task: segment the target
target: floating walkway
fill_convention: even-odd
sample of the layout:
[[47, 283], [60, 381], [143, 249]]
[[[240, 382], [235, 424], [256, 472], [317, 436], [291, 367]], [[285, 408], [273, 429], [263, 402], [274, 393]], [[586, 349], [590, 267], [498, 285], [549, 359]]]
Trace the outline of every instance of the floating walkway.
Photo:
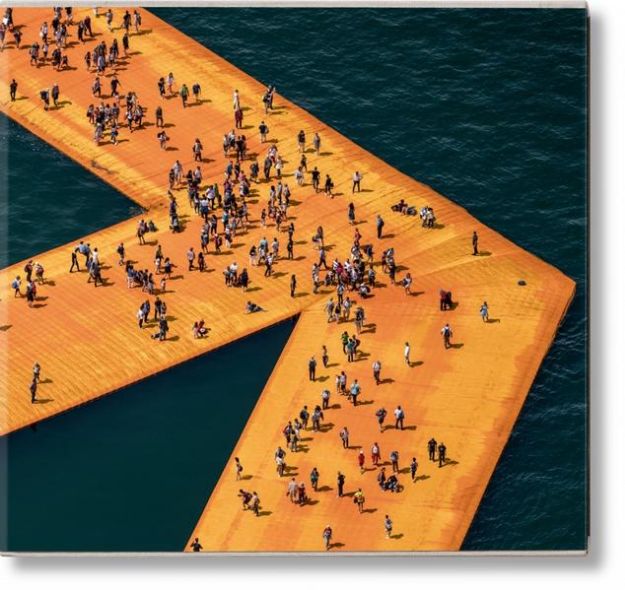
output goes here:
[[[147, 110], [147, 127], [131, 134], [122, 126], [119, 145], [94, 145], [92, 128], [86, 118], [94, 73], [87, 70], [81, 57], [99, 41], [121, 40], [121, 31], [108, 32], [103, 17], [92, 19], [96, 38], [81, 46], [73, 36], [68, 53], [72, 70], [56, 72], [50, 67], [30, 67], [27, 47], [37, 39], [40, 23], [50, 19], [51, 9], [15, 9], [15, 18], [23, 33], [22, 50], [9, 43], [0, 56], [0, 110], [144, 207], [145, 214], [82, 238], [100, 251], [106, 286], [94, 288], [84, 272], [68, 274], [74, 242], [41, 254], [25, 252], [25, 260], [0, 272], [0, 434], [5, 434], [70, 409], [297, 314], [301, 317], [234, 451], [251, 479], [236, 481], [231, 459], [190, 538], [199, 537], [205, 551], [322, 551], [322, 530], [329, 522], [334, 530], [335, 550], [458, 550], [537, 372], [575, 291], [574, 283], [555, 268], [519, 248], [428, 187], [406, 176], [278, 95], [274, 112], [265, 116], [260, 99], [264, 86], [145, 10], [142, 34], [130, 36], [130, 56], [115, 69], [123, 92], [134, 90]], [[269, 183], [256, 184], [250, 202], [251, 228], [236, 238], [231, 251], [207, 256], [208, 272], [187, 271], [185, 253], [191, 245], [198, 250], [201, 221], [189, 207], [185, 189], [175, 190], [185, 228], [181, 235], [168, 232], [167, 172], [177, 158], [186, 170], [193, 165], [191, 146], [198, 136], [204, 145], [203, 178], [221, 183], [226, 162], [220, 145], [223, 134], [233, 127], [232, 91], [239, 89], [250, 152], [263, 159], [267, 145], [260, 145], [257, 128], [263, 118], [285, 162], [285, 179], [294, 194], [290, 214], [295, 226], [295, 260], [280, 260], [271, 279], [247, 263], [250, 246], [278, 234], [274, 226], [260, 228], [259, 215], [266, 202]], [[353, 324], [327, 324], [323, 307], [332, 293], [328, 288], [312, 295], [310, 273], [317, 254], [309, 240], [320, 223], [324, 227], [329, 260], [347, 258], [355, 229], [348, 224], [347, 205], [353, 200], [363, 243], [374, 243], [377, 261], [383, 248], [394, 247], [401, 277], [409, 270], [413, 278], [413, 295], [407, 295], [377, 268], [380, 284], [363, 304], [367, 317], [359, 358], [348, 364], [339, 344], [342, 330], [356, 331]], [[177, 266], [164, 296], [170, 316], [169, 339], [163, 343], [150, 339], [156, 328], [138, 329], [135, 315], [146, 294], [129, 288], [114, 251], [121, 240], [136, 268], [152, 269], [157, 242]], [[286, 456], [291, 475], [309, 485], [308, 474], [314, 465], [321, 471], [320, 489], [304, 507], [293, 505], [285, 496], [288, 477], [277, 477], [273, 450], [285, 441], [280, 431], [304, 406], [315, 407], [325, 386], [333, 392], [321, 433], [306, 433], [303, 451]], [[363, 446], [370, 469], [370, 446], [378, 441], [385, 462], [391, 450], [398, 450], [403, 471], [415, 455], [420, 463], [417, 482], [401, 471], [401, 494], [379, 491], [374, 470], [359, 474], [356, 449]], [[335, 180], [335, 199], [316, 194], [309, 183], [299, 188], [291, 175], [300, 159], [295, 138], [299, 130], [322, 135], [322, 154], [307, 153], [308, 163]], [[31, 258], [45, 266], [47, 279], [33, 308], [14, 296], [9, 284]], [[161, 101], [155, 82], [172, 71], [178, 85], [201, 83], [203, 103], [183, 109], [179, 96]], [[440, 227], [423, 230], [418, 219], [393, 213], [389, 207], [403, 197], [412, 205], [434, 207]], [[362, 405], [354, 407], [334, 392], [334, 376], [342, 370], [363, 384]], [[234, 260], [250, 271], [251, 287], [247, 292], [225, 286], [222, 271]], [[391, 415], [398, 403], [406, 412], [406, 429], [379, 431], [374, 412], [383, 405]], [[347, 494], [362, 486], [368, 511], [359, 516], [350, 497], [336, 497], [336, 471], [345, 473]], [[427, 460], [426, 443], [432, 436], [445, 442], [450, 460], [442, 469]], [[237, 489], [257, 491], [261, 499], [261, 517], [242, 511]], [[171, 148], [163, 151], [157, 143], [153, 110], [161, 103]], [[60, 85], [60, 108], [44, 112], [38, 92], [56, 82]], [[307, 360], [327, 345], [331, 367], [318, 366], [318, 381], [308, 381]], [[42, 365], [41, 403], [31, 404], [28, 388], [34, 361]], [[152, 219], [159, 229], [140, 247], [135, 236], [138, 219]], [[451, 290], [458, 305], [453, 311], [438, 311], [438, 290]], [[193, 339], [190, 326], [202, 317], [211, 329], [207, 339]], [[453, 326], [455, 348], [444, 350], [440, 330], [447, 321]], [[363, 175], [363, 192], [351, 196], [351, 174], [358, 169]], [[477, 311], [484, 299], [489, 302], [493, 322], [483, 323]], [[386, 221], [383, 240], [375, 238], [375, 217], [379, 212]], [[344, 426], [349, 427], [351, 449], [343, 450], [337, 433]], [[376, 387], [370, 365], [379, 358], [384, 382]], [[386, 539], [382, 523], [386, 513], [394, 520], [394, 538]], [[19, 82], [18, 101], [8, 102], [8, 84], [13, 77]], [[482, 256], [471, 256], [471, 234], [477, 229]], [[250, 299], [265, 308], [263, 313], [244, 314], [245, 302]], [[403, 342], [411, 342], [413, 367], [403, 363]], [[290, 274], [298, 276], [297, 298], [289, 297]], [[103, 95], [108, 95], [111, 71], [103, 77]], [[116, 9], [114, 23], [119, 27], [123, 10]], [[75, 22], [87, 12], [75, 9]], [[278, 235], [284, 253], [286, 233]]]

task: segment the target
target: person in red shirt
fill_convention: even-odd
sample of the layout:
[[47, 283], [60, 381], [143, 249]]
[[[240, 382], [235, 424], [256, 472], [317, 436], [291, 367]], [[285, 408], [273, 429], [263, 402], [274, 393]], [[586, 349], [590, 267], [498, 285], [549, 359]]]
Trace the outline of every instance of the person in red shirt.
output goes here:
[[365, 456], [363, 451], [362, 448], [359, 452], [358, 457], [358, 463], [361, 473], [364, 473], [365, 471], [364, 465], [365, 461]]

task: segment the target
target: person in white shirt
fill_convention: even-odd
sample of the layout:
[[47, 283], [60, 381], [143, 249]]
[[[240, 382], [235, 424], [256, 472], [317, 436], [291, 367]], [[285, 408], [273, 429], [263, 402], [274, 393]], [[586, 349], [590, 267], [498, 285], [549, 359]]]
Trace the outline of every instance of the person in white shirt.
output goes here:
[[189, 271], [193, 270], [194, 266], [193, 265], [195, 259], [195, 255], [194, 248], [192, 247], [187, 251], [188, 269]]
[[380, 384], [380, 382], [381, 362], [377, 359], [373, 364], [373, 375], [376, 382], [376, 384]]
[[321, 154], [320, 153], [320, 149], [321, 141], [320, 137], [318, 133], [315, 133], [313, 139], [313, 147], [317, 155]]
[[287, 493], [290, 498], [291, 502], [295, 502], [297, 494], [298, 486], [294, 477], [293, 477], [289, 483], [287, 489]]
[[450, 324], [445, 324], [445, 326], [441, 329], [441, 333], [443, 337], [445, 349], [451, 348], [452, 346], [450, 342], [450, 338], [454, 335], [453, 334], [449, 325]]
[[404, 421], [405, 415], [403, 409], [398, 405], [396, 409], [394, 410], [395, 420], [396, 418], [395, 426], [396, 430], [398, 428], [403, 431], [404, 425]]
[[402, 281], [406, 294], [408, 295], [412, 294], [410, 290], [412, 282], [412, 278], [410, 273], [407, 273], [403, 280]]
[[410, 346], [408, 342], [406, 342], [405, 345], [404, 351], [404, 355], [405, 361], [408, 366], [411, 366], [410, 357]]

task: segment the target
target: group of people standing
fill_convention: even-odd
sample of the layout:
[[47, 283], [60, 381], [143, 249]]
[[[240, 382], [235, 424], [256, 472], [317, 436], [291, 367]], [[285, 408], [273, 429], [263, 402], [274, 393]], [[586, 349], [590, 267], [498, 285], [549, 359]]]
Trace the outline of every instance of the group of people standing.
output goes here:
[[[247, 156], [247, 137], [232, 130], [224, 135], [223, 150], [228, 161], [221, 181], [206, 182], [201, 170], [203, 143], [197, 137], [192, 147], [193, 164], [186, 174], [179, 159], [168, 171], [169, 207], [172, 231], [179, 231], [178, 203], [171, 191], [186, 188], [190, 206], [202, 221], [199, 249], [191, 245], [187, 252], [188, 271], [204, 271], [210, 244], [219, 255], [223, 242], [230, 249], [236, 236], [245, 231], [250, 223], [249, 199], [253, 183], [261, 182], [259, 163], [254, 158], [247, 174], [241, 164]], [[352, 201], [347, 208], [348, 225], [354, 228], [350, 248], [328, 266], [323, 228], [319, 228], [313, 239], [318, 258], [313, 265], [313, 286], [315, 294], [321, 283], [321, 273], [326, 272], [323, 283], [336, 293], [336, 302], [331, 298], [326, 307], [329, 322], [352, 322], [351, 311], [353, 307], [356, 333], [350, 336], [346, 330], [340, 335], [347, 363], [357, 361], [365, 317], [364, 305], [356, 305], [349, 293], [366, 300], [376, 285], [375, 258], [372, 244], [365, 244], [356, 222], [356, 206]], [[286, 261], [293, 259], [295, 226], [290, 216], [291, 190], [284, 178], [285, 158], [276, 144], [270, 143], [262, 161], [264, 178], [269, 186], [266, 204], [257, 220], [264, 229], [273, 222], [276, 234], [270, 243], [264, 236], [249, 252], [251, 266], [264, 265], [266, 278], [272, 278], [274, 265], [282, 260], [279, 237], [286, 233]], [[110, 78], [110, 101], [89, 106], [86, 116], [95, 129], [94, 138], [97, 144], [102, 141], [106, 129], [110, 130], [111, 143], [116, 144], [119, 132], [122, 100], [126, 109], [125, 119], [129, 132], [142, 127], [146, 110], [132, 90], [121, 96], [121, 83], [114, 73]], [[308, 430], [320, 436], [328, 430], [323, 425], [331, 393], [325, 388], [321, 393], [321, 403], [305, 407], [284, 428], [285, 446], [293, 453], [299, 452], [302, 435]], [[109, 45], [102, 41], [84, 57], [88, 69], [95, 68], [97, 73], [92, 85], [92, 96], [102, 99], [102, 74], [116, 65], [119, 59], [119, 44], [116, 39]], [[166, 289], [164, 281], [153, 306], [148, 298], [140, 304], [136, 317], [139, 329], [155, 324], [158, 328], [151, 338], [165, 342], [169, 329], [167, 304], [160, 297]], [[73, 250], [69, 273], [81, 272], [79, 255], [83, 256], [89, 283], [103, 284], [102, 265], [97, 249], [81, 241]], [[399, 450], [392, 450], [389, 456], [393, 474], [388, 477], [380, 462], [381, 448], [376, 441], [371, 450], [372, 466], [378, 470], [376, 479], [380, 489], [401, 492]], [[125, 258], [125, 247], [120, 243], [118, 253], [126, 274], [128, 287], [139, 286], [151, 296], [155, 293], [154, 277], [147, 271], [138, 271]], [[303, 187], [308, 170], [306, 133], [301, 129], [296, 138], [299, 153], [295, 176], [297, 186]], [[52, 27], [59, 50], [66, 47], [69, 26], [73, 25], [71, 9], [67, 8], [65, 22], [56, 8]], [[337, 376], [337, 391], [357, 407], [363, 387], [356, 378], [348, 388], [345, 371]], [[36, 297], [36, 286], [31, 273], [43, 283], [43, 267], [31, 261], [26, 266], [26, 297], [31, 307]], [[285, 494], [293, 502], [306, 507], [310, 499], [306, 484], [291, 477]], [[248, 286], [249, 276], [245, 268], [240, 273], [236, 262], [231, 262], [224, 273], [227, 286]], [[442, 467], [448, 463], [446, 446], [432, 438], [427, 444], [428, 458]], [[126, 10], [121, 28], [125, 30], [121, 48], [127, 55], [129, 30], [133, 24], [137, 33], [142, 22], [136, 9], [132, 15]], [[381, 268], [394, 284], [396, 268], [394, 248], [388, 248], [380, 256]], [[243, 507], [260, 516], [261, 501], [258, 494], [240, 489]], [[159, 247], [155, 259], [155, 274], [170, 277], [172, 264]], [[279, 446], [274, 455], [278, 476], [283, 477], [288, 473], [286, 462], [287, 452]], [[175, 92], [173, 72], [156, 84], [161, 97]], [[262, 98], [265, 115], [272, 113], [276, 88], [269, 85]], [[235, 90], [233, 96], [236, 129], [241, 129], [243, 109], [239, 92]], [[89, 16], [77, 23], [80, 42], [93, 35]], [[58, 104], [59, 89], [56, 84], [42, 96], [46, 108]], [[423, 227], [433, 228], [435, 221], [433, 210], [426, 206], [420, 213]], [[35, 404], [41, 368], [36, 364], [30, 388], [31, 400]], [[203, 319], [194, 323], [192, 333], [194, 338], [206, 337], [208, 330]], [[315, 466], [310, 473], [310, 489], [316, 492], [323, 473]], [[401, 405], [394, 410], [396, 430], [403, 430], [406, 417]], [[351, 177], [353, 194], [360, 193], [363, 174], [356, 170]], [[360, 513], [364, 513], [365, 493], [359, 486], [353, 497]], [[451, 348], [452, 329], [447, 322], [441, 331], [445, 348]], [[332, 547], [333, 530], [329, 523], [322, 532], [326, 550]], [[382, 521], [386, 538], [392, 538], [393, 522], [387, 513]], [[315, 192], [319, 191], [321, 174], [316, 165], [310, 173]], [[336, 481], [338, 497], [343, 497], [346, 478], [339, 470]], [[140, 246], [145, 244], [144, 234], [151, 229], [142, 219], [137, 234]], [[327, 173], [323, 189], [328, 196], [334, 197], [334, 183]], [[452, 309], [451, 293], [441, 294], [441, 310]], [[312, 356], [308, 363], [309, 379], [316, 382], [316, 360]], [[413, 456], [409, 468], [413, 483], [417, 481], [418, 459]], [[320, 156], [321, 137], [315, 132], [311, 142], [315, 155]], [[381, 362], [377, 359], [372, 366], [375, 383], [380, 385]], [[377, 239], [382, 239], [384, 220], [378, 214], [375, 221]], [[262, 121], [259, 127], [261, 143], [266, 143], [270, 128]], [[339, 434], [344, 449], [351, 449], [346, 425]], [[364, 475], [366, 458], [362, 447], [356, 456], [360, 470]], [[178, 92], [186, 108], [189, 96], [189, 88], [183, 83]], [[408, 272], [400, 283], [409, 295], [413, 277]], [[291, 274], [289, 285], [290, 296], [295, 297], [297, 286], [296, 274]], [[30, 54], [34, 64], [40, 65], [39, 47], [34, 44]], [[12, 284], [16, 298], [21, 295], [21, 279], [18, 275]], [[485, 300], [479, 312], [484, 322], [489, 322], [488, 305]], [[155, 110], [156, 125], [163, 128], [163, 112], [160, 106]], [[168, 136], [162, 130], [157, 137], [163, 149], [167, 149]], [[196, 102], [200, 102], [201, 88], [197, 82], [191, 86]], [[386, 412], [382, 407], [376, 414], [381, 433]], [[410, 346], [407, 342], [403, 351], [406, 364], [411, 367]], [[479, 255], [477, 232], [472, 237], [473, 255]], [[48, 30], [45, 22], [41, 34], [42, 43], [48, 43]], [[109, 9], [106, 14], [107, 27], [112, 30], [112, 13]], [[248, 301], [248, 311], [259, 311], [261, 307]], [[14, 79], [11, 89], [11, 100], [15, 99], [17, 84]], [[194, 550], [202, 550], [197, 537], [192, 546]], [[327, 351], [324, 346], [323, 365], [327, 368]], [[242, 468], [237, 459], [237, 477]], [[234, 152], [235, 161], [229, 160]]]

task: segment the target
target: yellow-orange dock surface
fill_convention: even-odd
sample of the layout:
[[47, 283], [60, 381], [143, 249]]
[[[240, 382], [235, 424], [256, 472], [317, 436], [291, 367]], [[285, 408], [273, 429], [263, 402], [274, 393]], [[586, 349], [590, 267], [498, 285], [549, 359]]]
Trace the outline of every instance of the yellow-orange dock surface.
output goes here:
[[[205, 551], [323, 551], [322, 531], [329, 523], [334, 530], [332, 551], [458, 550], [533, 381], [574, 293], [574, 283], [555, 268], [519, 248], [428, 187], [404, 175], [278, 95], [274, 111], [265, 116], [261, 99], [264, 86], [145, 10], [141, 35], [130, 35], [130, 54], [102, 77], [103, 101], [108, 102], [113, 71], [126, 91], [133, 90], [147, 109], [146, 127], [131, 133], [122, 126], [119, 145], [93, 142], [93, 129], [85, 116], [88, 106], [99, 101], [90, 94], [95, 71], [88, 71], [81, 57], [101, 41], [121, 40], [121, 28], [109, 32], [103, 18], [92, 18], [95, 37], [80, 45], [73, 26], [67, 51], [72, 69], [56, 73], [50, 64], [30, 67], [28, 49], [51, 9], [15, 9], [15, 22], [23, 27], [22, 49], [9, 42], [0, 56], [0, 110], [111, 184], [146, 210], [142, 215], [82, 238], [101, 253], [105, 285], [94, 288], [84, 271], [68, 273], [73, 242], [45, 253], [25, 252], [25, 260], [0, 272], [0, 435], [67, 410], [301, 312], [300, 319], [233, 452], [244, 466], [244, 479], [237, 482], [232, 457], [190, 538], [199, 537]], [[226, 162], [221, 147], [222, 135], [233, 128], [233, 89], [239, 90], [250, 152], [263, 161], [268, 144], [261, 144], [257, 126], [264, 119], [285, 163], [285, 179], [294, 195], [289, 214], [295, 226], [295, 260], [285, 260], [286, 232], [258, 222], [271, 183], [255, 184], [249, 204], [251, 226], [236, 236], [231, 250], [207, 256], [208, 272], [187, 271], [186, 252], [191, 245], [199, 252], [201, 221], [187, 201], [185, 187], [175, 188], [185, 231], [173, 235], [168, 229], [167, 173], [177, 158], [186, 170], [194, 166], [191, 148], [196, 137], [204, 143], [203, 182], [222, 182]], [[373, 243], [377, 262], [383, 249], [394, 247], [400, 278], [412, 273], [412, 294], [393, 284], [376, 263], [379, 284], [371, 297], [358, 302], [367, 312], [359, 354], [348, 364], [339, 338], [344, 329], [355, 334], [354, 322], [327, 323], [324, 305], [334, 293], [328, 287], [312, 294], [311, 269], [319, 254], [310, 241], [320, 223], [325, 231], [328, 261], [348, 258], [355, 229], [348, 222], [347, 205], [353, 201], [362, 243]], [[137, 268], [153, 270], [156, 245], [177, 265], [162, 297], [168, 305], [171, 332], [163, 343], [150, 338], [156, 326], [138, 329], [135, 313], [148, 294], [128, 286], [115, 252], [120, 241]], [[278, 477], [273, 453], [279, 445], [287, 449], [281, 429], [306, 405], [313, 409], [326, 387], [333, 393], [320, 432], [306, 431], [298, 452], [287, 451], [287, 473]], [[297, 186], [292, 175], [300, 160], [296, 137], [301, 128], [309, 140], [316, 131], [322, 137], [321, 153], [307, 152], [309, 170], [316, 166], [335, 181], [335, 198], [314, 193], [308, 174], [304, 187]], [[30, 258], [44, 266], [46, 279], [32, 308], [14, 295], [10, 283]], [[378, 486], [369, 448], [376, 441], [387, 464], [391, 450], [399, 451], [401, 493], [383, 492]], [[261, 268], [249, 266], [248, 250], [263, 237], [279, 237], [283, 256], [268, 279]], [[199, 82], [202, 87], [202, 103], [184, 108], [178, 96], [160, 99], [156, 81], [173, 71], [177, 88]], [[390, 206], [403, 198], [417, 207], [433, 206], [438, 222], [434, 229], [422, 229], [419, 218], [392, 213]], [[335, 376], [342, 370], [362, 385], [361, 403], [355, 407], [335, 391]], [[222, 270], [233, 261], [250, 270], [249, 292], [225, 286]], [[285, 497], [291, 476], [306, 483], [310, 502], [300, 507]], [[442, 468], [427, 459], [427, 441], [433, 437], [446, 444], [448, 460]], [[162, 105], [171, 149], [161, 150], [155, 134], [154, 109]], [[242, 509], [237, 493], [240, 488], [257, 492], [261, 499], [260, 517]], [[45, 112], [38, 92], [58, 82], [61, 94], [59, 107]], [[139, 218], [152, 219], [159, 229], [140, 246], [135, 234]], [[31, 404], [29, 389], [34, 361], [43, 366], [38, 403]], [[452, 311], [439, 311], [439, 289], [451, 290], [457, 305]], [[190, 327], [202, 317], [211, 329], [207, 339], [193, 339]], [[406, 413], [405, 430], [394, 429], [393, 410], [400, 404]], [[361, 487], [366, 497], [365, 512], [359, 515], [351, 494]], [[452, 348], [445, 350], [440, 331], [447, 321], [453, 330]], [[351, 195], [351, 176], [356, 169], [363, 175], [362, 192]], [[374, 412], [382, 406], [388, 411], [387, 428], [380, 433]], [[317, 381], [309, 381], [307, 365], [312, 354], [318, 359]], [[337, 498], [336, 475], [339, 470], [346, 475], [345, 497]], [[311, 491], [308, 476], [314, 466], [320, 471], [319, 491]], [[344, 450], [338, 435], [343, 426], [350, 430], [350, 448]], [[10, 79], [18, 80], [18, 101], [8, 101]], [[382, 384], [374, 384], [372, 362], [382, 363]], [[375, 214], [385, 219], [383, 239], [376, 239]], [[483, 301], [488, 300], [491, 320], [484, 323], [478, 312]], [[406, 472], [413, 455], [419, 462], [416, 482]], [[248, 299], [264, 307], [261, 313], [243, 313]], [[472, 256], [472, 231], [479, 232], [480, 256]], [[384, 518], [388, 514], [394, 523], [391, 538], [385, 537]], [[364, 474], [358, 468], [357, 453], [362, 446], [366, 457]], [[289, 297], [290, 275], [297, 275], [296, 298]], [[321, 365], [321, 346], [328, 348], [329, 368]], [[411, 366], [403, 358], [405, 341], [411, 344]], [[119, 27], [124, 9], [115, 9], [114, 25]], [[75, 9], [75, 23], [87, 13]]]

